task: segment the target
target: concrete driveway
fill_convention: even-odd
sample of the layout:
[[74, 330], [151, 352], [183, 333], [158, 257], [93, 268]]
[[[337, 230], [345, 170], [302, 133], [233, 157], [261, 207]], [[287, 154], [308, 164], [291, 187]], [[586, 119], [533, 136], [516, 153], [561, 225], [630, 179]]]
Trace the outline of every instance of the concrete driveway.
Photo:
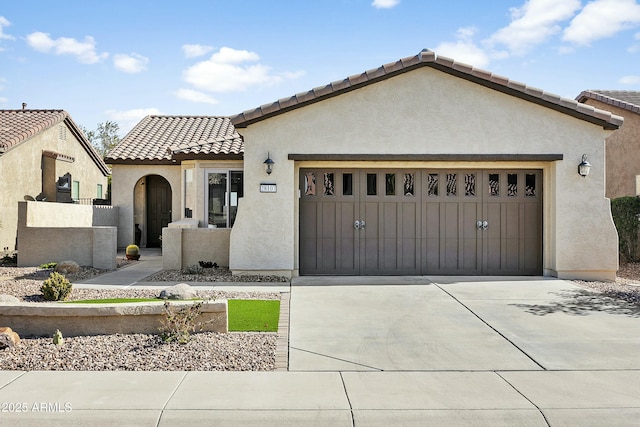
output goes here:
[[607, 298], [579, 287], [568, 281], [542, 278], [439, 277], [359, 278], [304, 277], [294, 279], [291, 290], [289, 371], [532, 371], [555, 370], [640, 370], [640, 309], [636, 306]]

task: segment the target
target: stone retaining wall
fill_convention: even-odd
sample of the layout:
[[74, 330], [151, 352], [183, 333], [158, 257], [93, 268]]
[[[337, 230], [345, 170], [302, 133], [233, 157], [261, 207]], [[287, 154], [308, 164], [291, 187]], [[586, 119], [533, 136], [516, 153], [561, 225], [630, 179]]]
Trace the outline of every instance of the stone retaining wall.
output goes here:
[[[4, 303], [0, 305], [0, 325], [9, 326], [22, 337], [31, 335], [40, 336], [51, 336], [58, 329], [66, 336], [144, 333], [149, 334], [157, 334], [162, 326], [162, 320], [165, 319], [163, 302], [128, 303], [112, 304], [69, 304], [59, 303], [20, 303], [12, 304]], [[202, 303], [202, 315], [195, 320], [204, 324], [203, 331], [226, 333], [228, 329], [227, 300], [217, 300]], [[195, 303], [189, 301], [170, 301], [175, 308]]]

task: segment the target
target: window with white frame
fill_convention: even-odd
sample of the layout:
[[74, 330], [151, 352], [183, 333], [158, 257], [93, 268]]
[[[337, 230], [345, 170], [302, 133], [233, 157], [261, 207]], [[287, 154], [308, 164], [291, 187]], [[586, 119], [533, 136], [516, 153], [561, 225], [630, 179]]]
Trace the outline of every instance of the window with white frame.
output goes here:
[[238, 205], [238, 199], [243, 197], [243, 170], [229, 170], [207, 169], [205, 172], [205, 219], [209, 228], [228, 228], [232, 227], [236, 217]]

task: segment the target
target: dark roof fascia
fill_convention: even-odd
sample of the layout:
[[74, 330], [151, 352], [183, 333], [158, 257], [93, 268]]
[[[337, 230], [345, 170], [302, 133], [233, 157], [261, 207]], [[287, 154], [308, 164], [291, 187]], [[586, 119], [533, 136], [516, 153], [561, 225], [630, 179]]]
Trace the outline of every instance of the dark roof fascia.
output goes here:
[[[566, 100], [562, 97], [545, 92], [488, 72], [458, 63], [448, 58], [436, 56], [433, 52], [423, 51], [418, 56], [406, 58], [340, 81], [333, 82], [323, 87], [318, 88], [286, 98], [281, 99], [271, 104], [266, 104], [257, 108], [240, 113], [230, 118], [235, 128], [245, 128], [254, 123], [318, 102], [343, 94], [386, 79], [426, 66], [506, 94], [517, 97], [591, 123], [601, 126], [605, 129], [612, 130], [618, 129], [620, 125], [614, 119], [610, 121], [590, 114], [581, 112], [573, 100]], [[567, 102], [567, 106], [561, 105]]]
[[106, 164], [111, 165], [135, 165], [139, 166], [158, 165], [174, 165], [179, 164], [175, 161], [164, 159], [113, 159], [107, 157], [105, 160]]
[[172, 158], [179, 162], [193, 160], [210, 160], [231, 161], [229, 160], [238, 161], [243, 161], [245, 157], [241, 154], [215, 154], [211, 153], [207, 154], [181, 154], [177, 153], [173, 154]]
[[587, 100], [590, 99], [604, 103], [610, 106], [617, 107], [640, 115], [640, 105], [633, 104], [619, 99], [613, 98], [607, 95], [601, 93], [595, 90], [587, 90], [580, 93], [576, 99], [579, 103], [586, 103]]
[[[607, 130], [617, 130], [619, 126], [602, 119], [586, 114], [580, 112], [572, 108], [566, 107], [520, 90], [515, 89], [506, 85], [481, 78], [438, 63], [429, 63], [424, 65], [426, 65], [446, 73], [469, 81], [481, 85], [490, 89], [534, 103], [571, 116], [576, 118], [602, 127]], [[560, 101], [561, 99], [558, 95], [557, 100]]]
[[563, 154], [297, 154], [293, 153], [288, 155], [288, 160], [301, 161], [445, 161], [449, 162], [458, 161], [465, 161], [474, 162], [485, 161], [498, 162], [517, 161], [521, 162], [526, 161], [540, 161], [547, 162], [563, 160]]

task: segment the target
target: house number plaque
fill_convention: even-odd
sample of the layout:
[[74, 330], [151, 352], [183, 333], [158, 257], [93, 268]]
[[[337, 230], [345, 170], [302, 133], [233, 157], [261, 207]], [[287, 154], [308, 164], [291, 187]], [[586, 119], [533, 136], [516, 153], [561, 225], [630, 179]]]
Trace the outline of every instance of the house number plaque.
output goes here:
[[277, 191], [277, 185], [275, 184], [260, 184], [260, 192], [263, 193], [276, 193]]

